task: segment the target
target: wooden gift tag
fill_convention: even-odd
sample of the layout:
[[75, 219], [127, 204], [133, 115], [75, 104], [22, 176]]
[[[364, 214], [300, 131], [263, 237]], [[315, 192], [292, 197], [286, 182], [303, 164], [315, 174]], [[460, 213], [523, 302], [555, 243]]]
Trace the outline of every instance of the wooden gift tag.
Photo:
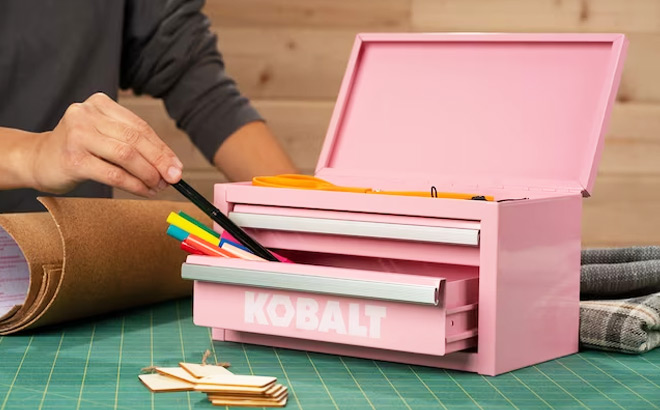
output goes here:
[[198, 378], [192, 375], [185, 370], [179, 367], [171, 367], [165, 368], [157, 367], [156, 370], [159, 374], [181, 380], [185, 381], [192, 384], [197, 384]]
[[232, 375], [220, 375], [203, 377], [199, 379], [197, 383], [200, 385], [210, 385], [233, 386], [239, 387], [262, 388], [270, 385], [276, 382], [277, 378], [276, 377], [245, 375]]
[[210, 401], [214, 405], [225, 406], [248, 407], [285, 407], [287, 400], [287, 396], [279, 400], [259, 399], [231, 400], [233, 399], [214, 399]]
[[190, 391], [194, 391], [194, 384], [185, 381], [160, 374], [142, 374], [137, 376], [147, 388], [153, 392], [167, 392]]
[[263, 387], [255, 387], [233, 386], [218, 385], [204, 384], [197, 384], [194, 386], [194, 390], [208, 393], [229, 394], [240, 395], [263, 396], [266, 391], [272, 386], [268, 385]]
[[278, 400], [288, 395], [288, 391], [286, 387], [278, 384], [271, 389], [262, 395], [242, 395], [227, 393], [211, 392], [207, 393], [209, 400], [232, 399], [241, 399], [243, 400], [248, 398], [259, 399]]
[[277, 402], [283, 399], [288, 397], [288, 393], [280, 395], [276, 397], [270, 397], [252, 396], [246, 395], [248, 396], [232, 395], [222, 395], [224, 394], [218, 395], [208, 395], [207, 397], [209, 401], [220, 400], [237, 400], [235, 401], [248, 400], [264, 401]]
[[233, 373], [224, 367], [220, 366], [212, 365], [204, 365], [192, 363], [179, 363], [179, 366], [187, 371], [188, 373], [197, 378], [212, 376], [223, 375], [233, 375]]
[[280, 384], [275, 384], [274, 386], [269, 389], [265, 392], [265, 395], [271, 398], [277, 397], [288, 391], [287, 387]]

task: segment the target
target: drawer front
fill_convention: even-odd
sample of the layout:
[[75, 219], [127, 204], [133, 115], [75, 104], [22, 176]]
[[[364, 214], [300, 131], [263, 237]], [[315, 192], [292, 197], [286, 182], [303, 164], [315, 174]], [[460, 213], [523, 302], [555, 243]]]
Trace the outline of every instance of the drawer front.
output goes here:
[[245, 228], [264, 229], [278, 231], [287, 231], [384, 239], [390, 239], [441, 244], [470, 246], [475, 247], [479, 245], [480, 224], [474, 221], [464, 221], [392, 215], [364, 214], [359, 214], [348, 212], [327, 211], [303, 209], [285, 209], [273, 207], [241, 205], [237, 204], [228, 216], [236, 224]]
[[445, 351], [445, 320], [444, 309], [440, 307], [365, 299], [241, 286], [196, 281], [194, 288], [194, 324], [210, 327], [295, 338], [435, 355], [443, 355]]
[[480, 261], [479, 243], [480, 237], [480, 223], [477, 221], [350, 212], [235, 204], [229, 216], [234, 222], [245, 229], [265, 246], [273, 249], [315, 252], [372, 257], [394, 257], [408, 260], [478, 266]]
[[[444, 355], [447, 351], [447, 329], [445, 301], [445, 280], [441, 278], [332, 267], [295, 264], [284, 264], [193, 256], [183, 265], [182, 274], [184, 278], [194, 280], [194, 322], [198, 325], [247, 332], [433, 355]], [[473, 330], [473, 323], [455, 320], [449, 333], [460, 334]]]

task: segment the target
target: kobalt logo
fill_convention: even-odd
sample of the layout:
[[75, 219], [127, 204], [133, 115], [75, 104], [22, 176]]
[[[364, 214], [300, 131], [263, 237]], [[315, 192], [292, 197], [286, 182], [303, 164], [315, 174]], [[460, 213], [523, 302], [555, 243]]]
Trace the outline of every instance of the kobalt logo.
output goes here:
[[380, 338], [381, 328], [381, 320], [386, 317], [386, 307], [375, 305], [343, 302], [330, 300], [322, 307], [315, 299], [304, 297], [292, 297], [285, 295], [246, 291], [245, 300], [244, 319], [246, 323], [254, 323], [279, 327], [288, 327], [293, 323], [295, 328], [303, 330], [315, 330], [321, 332], [328, 332], [332, 331], [338, 334], [374, 338]]

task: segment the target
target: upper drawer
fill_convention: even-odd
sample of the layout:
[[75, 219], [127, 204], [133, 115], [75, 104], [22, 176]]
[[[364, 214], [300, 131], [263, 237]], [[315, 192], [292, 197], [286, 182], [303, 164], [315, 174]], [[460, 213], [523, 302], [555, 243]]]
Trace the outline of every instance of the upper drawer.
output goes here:
[[195, 280], [194, 301], [194, 322], [199, 325], [248, 332], [404, 351], [423, 354], [441, 355], [475, 345], [476, 325], [477, 277], [448, 280], [444, 278], [310, 265], [260, 262], [242, 260], [202, 257], [189, 257], [189, 261], [182, 266], [182, 277]]
[[311, 209], [275, 207], [237, 204], [229, 214], [229, 218], [241, 227], [249, 228], [324, 234], [385, 239], [470, 246], [479, 246], [480, 223], [473, 221], [392, 215], [332, 211]]

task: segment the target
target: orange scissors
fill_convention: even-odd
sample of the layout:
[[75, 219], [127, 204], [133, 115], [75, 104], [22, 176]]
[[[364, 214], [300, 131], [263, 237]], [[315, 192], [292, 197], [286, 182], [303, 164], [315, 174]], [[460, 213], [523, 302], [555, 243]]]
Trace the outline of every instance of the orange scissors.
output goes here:
[[253, 186], [281, 188], [300, 189], [331, 191], [390, 195], [413, 196], [440, 198], [463, 199], [469, 199], [493, 201], [494, 197], [473, 194], [442, 192], [437, 192], [434, 187], [428, 191], [385, 191], [369, 188], [339, 186], [322, 179], [312, 176], [296, 174], [284, 174], [275, 176], [266, 176], [254, 177], [252, 181]]

